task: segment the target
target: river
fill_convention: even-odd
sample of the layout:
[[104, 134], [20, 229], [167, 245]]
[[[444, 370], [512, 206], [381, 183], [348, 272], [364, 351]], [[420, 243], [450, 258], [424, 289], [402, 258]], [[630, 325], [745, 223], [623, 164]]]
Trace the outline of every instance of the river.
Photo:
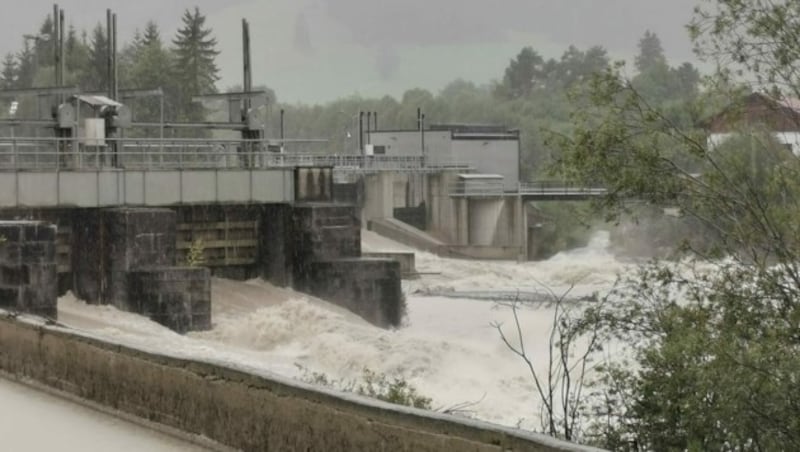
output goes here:
[[[259, 281], [239, 282], [217, 279], [212, 282], [213, 331], [180, 336], [144, 318], [108, 307], [89, 306], [69, 295], [59, 300], [59, 316], [62, 323], [101, 337], [148, 350], [183, 357], [199, 357], [215, 362], [302, 379], [313, 373], [321, 373], [345, 386], [361, 378], [365, 369], [392, 377], [402, 377], [415, 386], [421, 394], [433, 398], [432, 407], [442, 410], [468, 403], [465, 415], [500, 424], [531, 429], [538, 428], [538, 404], [534, 387], [525, 364], [505, 347], [492, 324], [513, 322], [511, 311], [490, 301], [426, 295], [438, 291], [541, 291], [546, 287], [558, 294], [571, 290], [571, 296], [580, 297], [607, 290], [625, 266], [608, 251], [608, 233], [601, 232], [584, 248], [562, 253], [542, 262], [508, 262], [443, 259], [427, 253], [417, 253], [417, 270], [426, 274], [419, 279], [403, 282], [409, 311], [403, 327], [389, 331], [372, 326], [351, 313], [323, 301]], [[539, 371], [548, 357], [547, 341], [554, 309], [547, 303], [534, 303], [519, 312], [525, 343]], [[365, 250], [405, 250], [402, 246], [365, 231], [362, 244]]]

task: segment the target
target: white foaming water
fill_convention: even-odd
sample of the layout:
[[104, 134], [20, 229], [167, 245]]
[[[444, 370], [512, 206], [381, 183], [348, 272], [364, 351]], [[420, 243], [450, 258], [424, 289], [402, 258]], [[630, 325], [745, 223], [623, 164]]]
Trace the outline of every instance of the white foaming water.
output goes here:
[[[179, 355], [201, 357], [296, 378], [302, 376], [301, 368], [326, 374], [329, 378], [348, 381], [360, 378], [365, 368], [388, 376], [405, 378], [423, 394], [432, 398], [435, 408], [448, 408], [465, 402], [478, 401], [471, 409], [476, 418], [511, 426], [538, 428], [538, 404], [534, 386], [523, 362], [505, 347], [492, 323], [498, 322], [511, 326], [514, 320], [509, 309], [496, 307], [492, 302], [414, 295], [418, 289], [445, 288], [458, 291], [481, 290], [541, 290], [543, 284], [558, 293], [573, 287], [572, 295], [583, 295], [608, 289], [624, 266], [608, 252], [608, 233], [598, 233], [588, 247], [560, 254], [545, 262], [472, 261], [445, 259], [426, 253], [417, 252], [417, 270], [433, 275], [404, 283], [408, 306], [408, 317], [403, 328], [391, 331], [374, 327], [353, 314], [322, 301], [258, 281], [243, 283], [215, 279], [212, 285], [213, 331], [180, 336], [139, 316], [121, 312], [109, 307], [89, 306], [69, 296], [59, 301], [60, 318], [64, 323], [132, 346]], [[521, 309], [520, 318], [527, 347], [540, 371], [547, 357], [547, 343], [553, 312], [548, 306]], [[363, 234], [364, 248], [374, 250], [407, 248], [370, 234]]]

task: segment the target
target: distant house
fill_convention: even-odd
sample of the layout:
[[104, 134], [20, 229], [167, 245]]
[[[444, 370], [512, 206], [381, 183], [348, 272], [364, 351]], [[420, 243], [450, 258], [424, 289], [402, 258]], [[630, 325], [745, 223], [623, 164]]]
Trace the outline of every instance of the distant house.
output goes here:
[[510, 130], [503, 126], [483, 125], [447, 124], [445, 125], [433, 125], [423, 130], [380, 130], [368, 132], [369, 151], [377, 155], [400, 156], [423, 156], [430, 165], [449, 163], [467, 164], [478, 173], [503, 176], [503, 187], [507, 190], [514, 190], [518, 189], [520, 158], [520, 135], [518, 130]]
[[705, 124], [709, 134], [708, 140], [709, 146], [717, 146], [733, 135], [749, 127], [762, 127], [774, 133], [774, 137], [796, 155], [800, 155], [800, 99], [786, 98], [777, 99], [761, 93], [754, 93], [710, 118]]

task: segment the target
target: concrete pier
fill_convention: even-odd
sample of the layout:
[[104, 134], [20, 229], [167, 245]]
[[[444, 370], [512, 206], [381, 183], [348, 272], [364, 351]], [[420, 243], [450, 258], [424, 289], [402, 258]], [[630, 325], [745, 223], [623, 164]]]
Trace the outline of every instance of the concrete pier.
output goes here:
[[176, 212], [170, 209], [156, 208], [116, 208], [87, 212], [84, 219], [75, 222], [72, 245], [74, 286], [77, 295], [86, 301], [112, 305], [120, 309], [144, 315], [180, 333], [198, 330], [208, 330], [211, 326], [210, 273], [208, 269], [176, 267]]
[[207, 268], [191, 267], [155, 267], [129, 273], [129, 298], [133, 306], [133, 311], [148, 317], [152, 320], [180, 333], [207, 330], [211, 329], [211, 298], [210, 273]]
[[311, 264], [310, 269], [309, 291], [319, 297], [331, 301], [356, 313], [369, 322], [382, 327], [399, 326], [405, 313], [401, 283], [400, 263], [392, 259], [370, 258], [345, 258], [328, 261], [316, 261]]
[[362, 258], [361, 253], [361, 226], [357, 206], [329, 203], [300, 203], [291, 206], [277, 205], [264, 207], [260, 242], [262, 246], [260, 262], [264, 278], [277, 285], [288, 286], [335, 303], [352, 311], [371, 323], [384, 327], [399, 326], [404, 310], [404, 301], [402, 296], [400, 264], [394, 260]]
[[43, 222], [24, 221], [20, 222], [0, 222], [0, 309], [15, 312], [29, 313], [52, 319], [57, 319], [57, 296], [58, 286], [55, 245], [56, 227]]

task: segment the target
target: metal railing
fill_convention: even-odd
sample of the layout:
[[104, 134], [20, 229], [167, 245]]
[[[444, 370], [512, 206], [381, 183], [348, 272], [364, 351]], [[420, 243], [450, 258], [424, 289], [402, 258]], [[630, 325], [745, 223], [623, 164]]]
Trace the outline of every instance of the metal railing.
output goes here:
[[250, 140], [198, 139], [120, 138], [97, 140], [77, 140], [73, 138], [0, 138], [0, 171], [12, 171], [93, 170], [111, 168], [142, 170], [273, 168], [314, 167], [331, 167], [346, 171], [416, 171], [467, 170], [471, 167], [467, 164], [427, 159], [420, 156], [367, 156], [355, 155], [278, 153], [271, 150], [270, 142], [266, 140]]
[[475, 197], [524, 196], [559, 197], [590, 197], [607, 195], [606, 188], [577, 186], [563, 181], [553, 181], [549, 180], [519, 183], [515, 189], [507, 189], [502, 179], [474, 179], [460, 181], [450, 186], [450, 192], [452, 196]]
[[601, 196], [607, 194], [607, 189], [599, 187], [590, 187], [578, 186], [566, 181], [550, 180], [525, 182], [519, 184], [518, 192], [522, 195], [563, 195], [567, 196], [571, 195], [576, 196], [582, 195], [589, 196]]

